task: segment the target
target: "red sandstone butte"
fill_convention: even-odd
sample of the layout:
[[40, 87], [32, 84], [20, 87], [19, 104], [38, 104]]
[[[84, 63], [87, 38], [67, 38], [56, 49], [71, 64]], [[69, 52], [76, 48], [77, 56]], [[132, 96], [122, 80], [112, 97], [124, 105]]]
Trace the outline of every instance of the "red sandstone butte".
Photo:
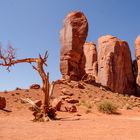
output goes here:
[[109, 35], [105, 35], [107, 36], [103, 36], [98, 39], [98, 82], [102, 85], [109, 88], [110, 90], [114, 92], [130, 94], [134, 94], [134, 79], [132, 69], [132, 62], [130, 50], [127, 42], [121, 40], [116, 37]]
[[137, 69], [138, 67], [137, 73], [136, 82], [139, 87], [140, 85], [140, 35], [136, 38], [135, 43], [135, 55], [137, 63]]
[[86, 42], [84, 45], [83, 51], [84, 49], [85, 64], [85, 72], [90, 75], [95, 77], [96, 80], [97, 76], [97, 54], [96, 45], [92, 42]]
[[74, 12], [70, 12], [65, 18], [63, 27], [60, 33], [61, 48], [60, 53], [60, 70], [62, 74], [62, 77], [65, 79], [79, 80], [82, 76], [84, 73], [82, 69], [80, 67], [80, 63], [83, 52], [83, 46], [85, 42], [88, 32], [88, 22], [85, 16], [82, 12], [76, 11], [72, 11]]

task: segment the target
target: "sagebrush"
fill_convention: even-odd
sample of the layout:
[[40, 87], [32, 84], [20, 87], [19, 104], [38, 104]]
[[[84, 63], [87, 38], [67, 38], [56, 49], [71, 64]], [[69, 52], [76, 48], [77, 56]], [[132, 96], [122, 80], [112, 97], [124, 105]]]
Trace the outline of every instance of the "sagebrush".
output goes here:
[[104, 100], [100, 102], [97, 106], [98, 111], [103, 113], [112, 114], [116, 113], [118, 108], [117, 105], [116, 105], [109, 100]]

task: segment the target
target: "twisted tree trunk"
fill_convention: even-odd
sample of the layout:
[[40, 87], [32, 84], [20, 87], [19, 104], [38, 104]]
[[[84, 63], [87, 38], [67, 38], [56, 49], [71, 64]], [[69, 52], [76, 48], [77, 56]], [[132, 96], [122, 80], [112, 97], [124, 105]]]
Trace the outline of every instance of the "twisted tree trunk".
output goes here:
[[51, 94], [50, 92], [52, 92], [53, 86], [51, 89], [51, 91], [50, 91], [49, 86], [49, 73], [46, 74], [43, 67], [44, 65], [47, 66], [46, 62], [48, 57], [47, 52], [46, 50], [45, 54], [43, 58], [40, 54], [39, 57], [40, 58], [27, 58], [23, 59], [15, 60], [15, 54], [14, 49], [10, 47], [11, 48], [8, 48], [6, 52], [9, 55], [5, 56], [2, 52], [2, 50], [0, 47], [0, 66], [4, 66], [7, 67], [7, 70], [10, 71], [9, 68], [14, 65], [20, 63], [28, 63], [33, 64], [31, 63], [36, 63], [36, 67], [33, 65], [32, 64], [33, 69], [37, 70], [37, 71], [39, 74], [42, 80], [42, 90], [44, 94], [43, 108], [43, 112], [44, 116], [49, 116], [48, 114], [50, 113], [53, 117], [53, 115], [56, 116], [53, 114], [54, 110], [50, 109], [49, 103], [50, 101], [49, 97], [49, 93]]

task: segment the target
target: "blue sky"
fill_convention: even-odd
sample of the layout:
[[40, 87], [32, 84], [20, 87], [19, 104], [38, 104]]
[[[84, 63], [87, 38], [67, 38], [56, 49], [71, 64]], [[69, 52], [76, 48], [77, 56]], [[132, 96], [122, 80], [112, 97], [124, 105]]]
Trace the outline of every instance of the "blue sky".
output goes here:
[[[55, 80], [61, 77], [59, 66], [60, 43], [59, 34], [60, 30], [62, 27], [64, 18], [70, 11], [77, 10], [83, 11], [87, 17], [89, 24], [89, 31], [87, 41], [94, 41], [96, 44], [98, 38], [103, 35], [110, 34], [128, 42], [130, 47], [133, 59], [134, 59], [134, 41], [136, 37], [140, 34], [140, 0], [0, 0], [0, 42], [5, 49], [10, 42], [17, 51], [17, 58], [33, 57], [37, 57], [39, 53], [43, 54], [47, 50], [49, 51], [48, 66], [49, 67], [45, 70], [50, 72], [50, 80]], [[33, 70], [29, 64], [20, 64], [11, 68], [11, 73], [7, 72], [4, 67], [0, 67], [0, 90], [11, 90], [17, 87], [27, 88], [33, 83], [41, 83], [40, 77], [37, 72]]]

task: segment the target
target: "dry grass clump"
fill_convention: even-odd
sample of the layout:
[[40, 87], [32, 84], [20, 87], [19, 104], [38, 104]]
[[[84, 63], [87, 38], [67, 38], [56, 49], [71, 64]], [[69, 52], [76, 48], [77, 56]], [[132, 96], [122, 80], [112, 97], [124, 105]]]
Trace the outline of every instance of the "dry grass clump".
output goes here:
[[109, 100], [104, 100], [100, 102], [97, 106], [98, 111], [104, 113], [109, 114], [113, 114], [117, 113], [117, 111], [118, 107], [113, 103]]
[[83, 102], [82, 100], [80, 104], [88, 109], [91, 109], [93, 106], [91, 102], [89, 101], [87, 101], [83, 100]]

